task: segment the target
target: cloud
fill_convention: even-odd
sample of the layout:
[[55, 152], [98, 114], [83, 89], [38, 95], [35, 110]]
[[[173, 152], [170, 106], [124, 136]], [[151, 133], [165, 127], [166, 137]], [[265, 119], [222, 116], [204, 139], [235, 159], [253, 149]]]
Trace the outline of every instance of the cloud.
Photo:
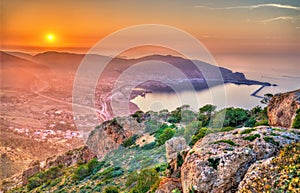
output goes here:
[[293, 6], [291, 5], [275, 4], [260, 4], [256, 5], [240, 6], [224, 7], [217, 7], [201, 6], [195, 6], [195, 8], [204, 8], [214, 10], [224, 10], [241, 9], [253, 9], [265, 7], [276, 8], [286, 9], [297, 10], [297, 11], [300, 10], [300, 7]]
[[277, 17], [264, 20], [260, 21], [261, 23], [265, 23], [277, 21], [284, 20], [294, 20], [295, 18], [294, 17], [286, 16], [279, 16], [281, 17]]

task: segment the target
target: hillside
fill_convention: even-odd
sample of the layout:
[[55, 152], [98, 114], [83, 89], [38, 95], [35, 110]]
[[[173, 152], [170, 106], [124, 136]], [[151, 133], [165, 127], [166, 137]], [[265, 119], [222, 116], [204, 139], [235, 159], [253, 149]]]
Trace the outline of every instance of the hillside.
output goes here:
[[[9, 192], [130, 192], [155, 192], [159, 193], [180, 192], [244, 192], [268, 190], [272, 192], [275, 183], [276, 189], [295, 191], [299, 190], [298, 178], [300, 151], [299, 147], [300, 133], [298, 129], [290, 129], [278, 126], [268, 126], [266, 121], [267, 117], [267, 111], [258, 107], [248, 110], [237, 108], [227, 108], [225, 114], [225, 121], [220, 128], [213, 120], [225, 111], [223, 110], [216, 111], [214, 106], [206, 105], [197, 112], [191, 111], [188, 106], [182, 106], [171, 112], [165, 111], [144, 113], [140, 111], [127, 117], [112, 119], [99, 126], [91, 133], [87, 142], [89, 148], [92, 152], [90, 157], [71, 158], [75, 154], [71, 151], [54, 159], [50, 162], [37, 164], [38, 169], [19, 182], [21, 186]], [[8, 187], [12, 179], [8, 179], [1, 184], [3, 189]], [[270, 175], [280, 175], [275, 181], [269, 178]], [[274, 168], [269, 171], [258, 170], [265, 167]], [[81, 151], [76, 150], [76, 155], [81, 155]], [[98, 158], [91, 159], [97, 154]], [[14, 181], [19, 178], [15, 177]]]

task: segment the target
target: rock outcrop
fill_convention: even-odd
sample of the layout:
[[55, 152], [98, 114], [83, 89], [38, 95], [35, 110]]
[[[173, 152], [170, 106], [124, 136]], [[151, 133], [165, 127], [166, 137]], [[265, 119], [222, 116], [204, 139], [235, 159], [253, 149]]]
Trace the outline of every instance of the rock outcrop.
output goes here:
[[140, 123], [135, 119], [131, 117], [126, 117], [126, 119], [124, 118], [112, 119], [114, 120], [104, 122], [99, 126], [94, 129], [89, 135], [87, 142], [87, 144], [91, 151], [97, 155], [100, 158], [106, 155], [106, 154], [114, 149], [116, 149], [121, 145], [123, 141], [127, 139], [134, 134], [140, 134], [144, 133], [144, 123]]
[[185, 193], [189, 193], [190, 191], [199, 192], [235, 192], [247, 171], [250, 166], [257, 161], [269, 158], [276, 155], [283, 146], [299, 140], [299, 134], [297, 130], [275, 129], [268, 127], [259, 127], [257, 128], [245, 133], [244, 129], [239, 129], [228, 132], [222, 133], [209, 134], [197, 142], [191, 150], [189, 151], [181, 168], [181, 179], [183, 191]]
[[298, 90], [286, 93], [274, 95], [269, 102], [267, 109], [268, 111], [269, 125], [274, 126], [278, 126], [282, 127], [291, 128], [294, 119], [296, 115], [296, 111], [300, 108], [300, 89], [298, 89]]
[[186, 156], [187, 151], [191, 149], [190, 148], [187, 144], [185, 139], [182, 137], [175, 137], [169, 140], [165, 143], [166, 147], [166, 155], [168, 166], [166, 173], [167, 177], [175, 178], [179, 178], [180, 176], [180, 168]]
[[299, 180], [300, 162], [300, 143], [294, 143], [294, 144], [287, 146], [281, 150], [278, 156], [273, 157], [263, 160], [258, 161], [251, 165], [242, 181], [239, 185], [238, 189], [238, 193], [259, 192], [288, 192], [299, 192], [300, 188]]
[[155, 193], [170, 193], [175, 190], [182, 191], [182, 188], [180, 178], [165, 178], [161, 180], [158, 188]]

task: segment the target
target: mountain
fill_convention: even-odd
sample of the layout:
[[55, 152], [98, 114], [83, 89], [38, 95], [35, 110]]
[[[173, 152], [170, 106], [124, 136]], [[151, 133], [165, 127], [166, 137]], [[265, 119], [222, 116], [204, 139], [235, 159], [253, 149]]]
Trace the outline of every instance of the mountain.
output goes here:
[[39, 79], [36, 78], [36, 74], [42, 73], [48, 70], [47, 67], [25, 59], [11, 55], [1, 51], [0, 53], [1, 63], [1, 88], [11, 89], [12, 88], [16, 88], [21, 89], [30, 90], [31, 85]]

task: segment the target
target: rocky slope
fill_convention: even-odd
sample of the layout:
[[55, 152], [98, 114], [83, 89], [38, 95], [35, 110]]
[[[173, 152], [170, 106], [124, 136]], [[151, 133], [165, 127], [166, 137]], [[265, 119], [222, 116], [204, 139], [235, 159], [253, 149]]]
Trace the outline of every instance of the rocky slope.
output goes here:
[[293, 133], [287, 130], [283, 130], [279, 131], [273, 128], [267, 127], [260, 127], [255, 129], [251, 133], [243, 134], [247, 130], [243, 129], [239, 129], [221, 134], [211, 134], [205, 137], [196, 143], [193, 148], [189, 151], [181, 168], [181, 179], [183, 191], [185, 193], [192, 191], [199, 192], [235, 192], [239, 184], [242, 180], [248, 169], [251, 165], [257, 161], [266, 159], [276, 155], [278, 153], [279, 149], [286, 145], [300, 140], [299, 135]]
[[0, 190], [5, 191], [13, 188], [19, 186], [25, 185], [28, 183], [28, 179], [38, 172], [46, 170], [52, 167], [61, 165], [66, 166], [71, 166], [78, 163], [85, 163], [95, 157], [97, 156], [91, 152], [86, 145], [83, 147], [72, 150], [69, 151], [64, 154], [51, 157], [44, 161], [36, 161], [32, 162], [28, 168], [19, 174], [17, 174], [13, 176], [2, 181], [0, 185]]
[[269, 125], [274, 126], [279, 126], [288, 128], [292, 127], [293, 121], [296, 115], [296, 111], [300, 108], [300, 89], [294, 91], [286, 93], [281, 94], [277, 94], [272, 97], [268, 105], [268, 109]]

